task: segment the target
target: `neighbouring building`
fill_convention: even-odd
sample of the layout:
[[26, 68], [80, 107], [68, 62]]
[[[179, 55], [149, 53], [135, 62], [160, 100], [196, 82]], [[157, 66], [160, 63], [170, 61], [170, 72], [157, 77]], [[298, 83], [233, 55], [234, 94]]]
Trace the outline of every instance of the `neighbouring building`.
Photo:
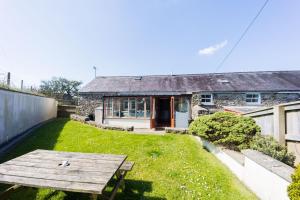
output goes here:
[[101, 117], [100, 123], [111, 125], [130, 126], [137, 128], [148, 128], [171, 127], [186, 128], [191, 120], [200, 115], [214, 112], [220, 110], [228, 110], [234, 112], [241, 112], [293, 101], [300, 100], [300, 71], [266, 71], [262, 72], [244, 72], [222, 73], [198, 74], [174, 75], [125, 76], [101, 76], [97, 77], [80, 90], [80, 97], [78, 109], [78, 114], [87, 115], [95, 113], [96, 108], [101, 110], [100, 115], [95, 117]]

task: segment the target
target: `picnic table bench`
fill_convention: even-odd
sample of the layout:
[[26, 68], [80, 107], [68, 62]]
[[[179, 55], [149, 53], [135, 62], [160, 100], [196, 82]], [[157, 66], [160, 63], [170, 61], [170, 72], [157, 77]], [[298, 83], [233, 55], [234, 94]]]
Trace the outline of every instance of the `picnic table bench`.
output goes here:
[[[65, 191], [87, 193], [91, 194], [91, 199], [96, 199], [100, 195], [105, 198], [113, 200], [119, 188], [124, 189], [125, 186], [124, 179], [128, 171], [132, 170], [134, 163], [126, 161], [127, 155], [100, 154], [90, 153], [64, 152], [43, 150], [36, 150], [16, 158], [0, 164], [0, 183], [14, 185], [0, 195], [0, 200], [19, 187], [24, 186], [38, 188], [48, 188]], [[117, 181], [109, 197], [105, 197], [103, 193], [108, 183], [116, 175]]]

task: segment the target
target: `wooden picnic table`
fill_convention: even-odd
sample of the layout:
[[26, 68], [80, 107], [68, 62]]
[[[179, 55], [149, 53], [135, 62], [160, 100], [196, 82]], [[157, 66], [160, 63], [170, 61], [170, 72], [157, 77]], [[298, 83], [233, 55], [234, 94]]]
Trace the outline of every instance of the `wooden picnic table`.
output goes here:
[[[127, 171], [131, 170], [133, 164], [125, 163], [127, 156], [123, 155], [98, 154], [92, 153], [63, 152], [44, 150], [36, 150], [16, 158], [0, 164], [0, 183], [15, 185], [2, 194], [5, 195], [20, 186], [23, 186], [39, 188], [48, 188], [65, 191], [87, 193], [91, 194], [92, 199], [97, 199], [97, 195], [102, 195], [109, 181], [116, 175], [117, 179], [117, 182], [110, 197], [107, 199], [113, 199], [119, 187], [122, 186]], [[124, 164], [125, 169], [121, 170], [120, 167]]]

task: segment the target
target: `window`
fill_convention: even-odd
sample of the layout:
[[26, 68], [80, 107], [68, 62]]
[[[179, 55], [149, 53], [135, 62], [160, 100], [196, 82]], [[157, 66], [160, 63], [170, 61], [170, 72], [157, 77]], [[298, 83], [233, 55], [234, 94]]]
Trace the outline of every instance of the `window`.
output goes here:
[[201, 97], [201, 104], [206, 105], [212, 105], [213, 103], [213, 98], [212, 94], [202, 94]]
[[120, 99], [118, 98], [113, 98], [113, 117], [120, 117]]
[[137, 98], [137, 111], [136, 116], [140, 118], [143, 117], [145, 117], [145, 110], [144, 106], [145, 106], [144, 98]]
[[129, 116], [131, 117], [135, 117], [136, 115], [136, 98], [129, 98]]
[[261, 97], [259, 93], [247, 93], [246, 96], [246, 103], [249, 104], [260, 104], [261, 102]]
[[187, 113], [188, 111], [188, 104], [189, 106], [188, 98], [184, 97], [176, 97], [175, 100], [175, 110], [176, 112], [180, 112]]
[[111, 117], [118, 118], [123, 117], [128, 118], [149, 118], [150, 116], [150, 98], [148, 97], [124, 97], [122, 98], [113, 97], [109, 98], [106, 98], [104, 103], [105, 105], [105, 109], [104, 114], [105, 112], [105, 117]]
[[145, 98], [146, 108], [146, 118], [150, 118], [150, 98], [148, 97]]
[[128, 98], [121, 98], [121, 106], [120, 113], [120, 117], [127, 117], [129, 116], [128, 105]]
[[112, 98], [109, 98], [105, 99], [104, 105], [105, 109], [105, 116], [109, 117], [113, 117], [112, 116], [113, 111], [112, 113], [113, 107], [112, 109], [113, 100]]

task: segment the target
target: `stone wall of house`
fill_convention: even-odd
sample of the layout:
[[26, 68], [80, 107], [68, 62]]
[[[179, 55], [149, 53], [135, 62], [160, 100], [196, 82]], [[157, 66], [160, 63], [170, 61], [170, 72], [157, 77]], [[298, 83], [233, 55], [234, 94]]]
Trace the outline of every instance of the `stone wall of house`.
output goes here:
[[[192, 117], [193, 119], [198, 116], [202, 114], [206, 114], [204, 110], [205, 108], [207, 111], [207, 113], [211, 113], [222, 110], [224, 105], [225, 106], [249, 106], [246, 102], [246, 94], [244, 93], [214, 93], [213, 96], [213, 105], [202, 105], [201, 102], [201, 93], [197, 93], [192, 95]], [[266, 107], [268, 107], [283, 103], [286, 103], [294, 101], [300, 100], [300, 94], [298, 93], [261, 93], [261, 104], [259, 104], [259, 106]]]
[[87, 116], [91, 114], [94, 114], [96, 108], [102, 105], [102, 99], [103, 99], [102, 95], [92, 94], [81, 94], [78, 103], [78, 108], [77, 106], [76, 112], [78, 115]]
[[[223, 109], [223, 106], [247, 106], [245, 93], [213, 93], [213, 99], [214, 105], [201, 105], [201, 93], [196, 93], [192, 95], [191, 105], [192, 107], [192, 117], [193, 119], [198, 116], [202, 114], [212, 113]], [[80, 115], [86, 116], [90, 114], [94, 114], [96, 108], [102, 105], [102, 95], [92, 94], [82, 94], [79, 99], [79, 105], [77, 108], [76, 113]], [[300, 100], [300, 93], [261, 93], [261, 106], [267, 107], [279, 104], [284, 103]]]
[[266, 93], [261, 95], [261, 99], [263, 106], [267, 106], [268, 107], [273, 106], [279, 104], [286, 103], [294, 101], [300, 100], [300, 94], [298, 93]]

